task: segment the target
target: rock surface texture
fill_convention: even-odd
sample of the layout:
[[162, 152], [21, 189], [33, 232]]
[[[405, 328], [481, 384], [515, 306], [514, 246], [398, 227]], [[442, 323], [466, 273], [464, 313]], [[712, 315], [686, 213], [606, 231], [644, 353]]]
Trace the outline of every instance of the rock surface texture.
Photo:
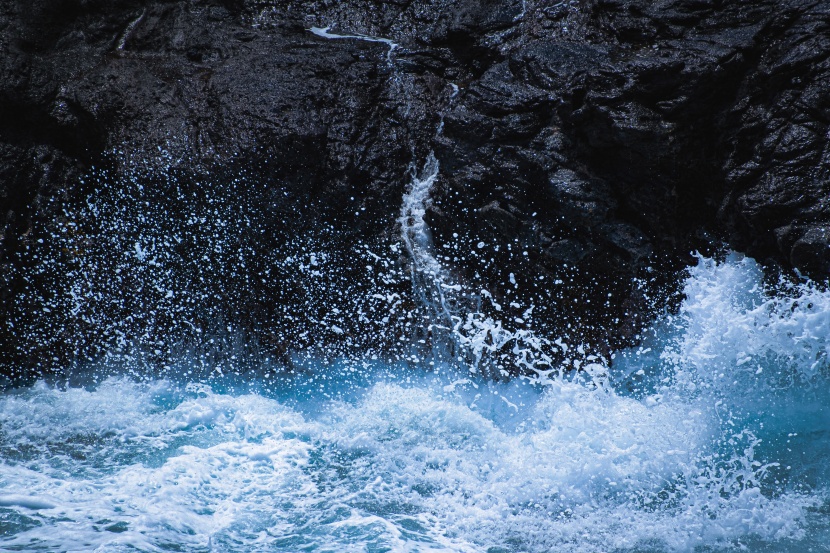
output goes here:
[[[326, 248], [355, 243], [384, 244], [398, 233], [397, 213], [412, 171], [433, 151], [441, 166], [426, 215], [438, 251], [453, 251], [454, 279], [479, 286], [523, 310], [534, 294], [550, 299], [540, 319], [553, 330], [611, 349], [634, 337], [649, 309], [640, 289], [654, 279], [659, 286], [692, 260], [691, 252], [725, 244], [775, 266], [797, 269], [821, 281], [830, 274], [830, 0], [492, 0], [257, 2], [250, 0], [6, 0], [0, 8], [0, 270], [2, 372], [91, 356], [106, 346], [55, 351], [56, 343], [96, 342], [93, 322], [84, 339], [50, 338], [29, 318], [31, 289], [52, 286], [28, 276], [39, 242], [74, 225], [67, 207], [83, 205], [99, 185], [90, 175], [104, 170], [111, 182], [164, 174], [163, 182], [205, 190], [221, 188], [260, 215], [261, 233], [249, 241], [250, 264], [278, 238], [283, 244], [322, 225], [335, 231]], [[245, 275], [212, 275], [241, 293], [222, 292], [219, 302], [279, 353], [293, 349], [272, 312], [299, 292], [252, 285]], [[226, 184], [241, 174], [262, 187], [230, 193]], [[148, 187], [147, 207], [169, 201], [165, 186]], [[76, 332], [83, 321], [65, 315], [61, 332]], [[26, 332], [50, 347], [21, 346]], [[338, 326], [334, 338], [351, 335]]]

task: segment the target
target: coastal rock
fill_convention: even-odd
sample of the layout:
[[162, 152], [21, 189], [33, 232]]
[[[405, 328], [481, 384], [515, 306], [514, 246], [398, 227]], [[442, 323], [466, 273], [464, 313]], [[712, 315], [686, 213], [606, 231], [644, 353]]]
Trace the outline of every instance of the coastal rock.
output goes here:
[[[356, 244], [383, 247], [397, 235], [399, 203], [412, 174], [433, 150], [441, 166], [426, 215], [438, 251], [451, 248], [454, 278], [485, 288], [505, 305], [545, 302], [536, 320], [540, 327], [606, 351], [634, 339], [653, 306], [643, 296], [644, 286], [669, 290], [696, 250], [710, 251], [726, 244], [766, 262], [825, 280], [830, 272], [827, 231], [830, 224], [830, 3], [826, 0], [742, 1], [698, 0], [499, 0], [262, 2], [250, 0], [137, 1], [13, 0], [0, 11], [0, 244], [2, 320], [16, 322], [0, 329], [0, 360], [7, 374], [12, 366], [44, 367], [44, 358], [79, 358], [77, 346], [57, 354], [22, 345], [23, 335], [46, 336], [32, 316], [32, 289], [49, 289], [33, 269], [43, 265], [32, 252], [48, 247], [51, 235], [66, 235], [67, 215], [101, 190], [100, 174], [113, 182], [144, 181], [143, 202], [163, 204], [176, 186], [235, 201], [259, 214], [262, 233], [239, 245], [240, 251], [264, 252], [325, 227], [331, 234], [323, 246], [341, 256], [343, 277], [358, 283], [366, 266], [343, 253]], [[218, 271], [213, 289], [230, 283], [244, 291], [233, 297], [215, 293], [217, 305], [233, 306], [226, 319], [238, 321], [283, 353], [300, 333], [278, 337], [287, 323], [273, 314], [297, 300], [299, 283], [278, 290]], [[342, 322], [321, 341], [354, 339]], [[241, 193], [230, 185], [239, 176], [260, 184]], [[325, 38], [309, 31], [313, 26], [356, 38]], [[518, 318], [523, 308], [505, 308], [504, 317]], [[339, 300], [322, 296], [320, 309]], [[394, 292], [407, 295], [407, 285], [401, 281]], [[56, 314], [49, 324], [67, 326]]]

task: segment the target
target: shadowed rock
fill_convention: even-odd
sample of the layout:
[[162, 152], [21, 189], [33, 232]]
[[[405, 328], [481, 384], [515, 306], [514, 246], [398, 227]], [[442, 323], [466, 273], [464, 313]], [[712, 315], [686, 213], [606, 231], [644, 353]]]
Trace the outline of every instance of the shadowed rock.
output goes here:
[[[505, 321], [519, 316], [530, 302], [540, 306], [535, 325], [605, 351], [633, 339], [653, 306], [642, 296], [642, 286], [665, 287], [691, 259], [690, 253], [725, 243], [758, 258], [824, 279], [830, 270], [830, 140], [830, 5], [827, 1], [609, 0], [460, 0], [380, 2], [122, 1], [41, 0], [8, 2], [0, 14], [0, 207], [3, 318], [1, 363], [6, 367], [51, 365], [99, 354], [105, 347], [69, 347], [54, 356], [49, 347], [22, 346], [26, 335], [46, 335], [29, 315], [36, 305], [31, 289], [49, 291], [56, 281], [34, 276], [53, 235], [66, 236], [67, 219], [107, 184], [89, 176], [105, 170], [110, 183], [144, 179], [149, 183], [135, 202], [162, 205], [172, 197], [171, 171], [182, 186], [255, 207], [262, 231], [238, 246], [253, 258], [323, 227], [331, 231], [320, 247], [341, 253], [347, 279], [359, 283], [366, 265], [347, 252], [358, 242], [385, 248], [396, 239], [399, 204], [411, 171], [433, 150], [442, 167], [426, 213], [438, 250], [452, 249], [449, 264], [458, 280], [484, 288], [503, 300]], [[211, 316], [239, 322], [278, 352], [290, 351], [301, 332], [273, 312], [302, 308], [291, 285], [260, 282], [245, 268], [231, 276], [203, 275], [205, 290], [233, 286], [243, 291], [231, 298], [219, 293]], [[326, 39], [308, 32], [312, 26], [329, 27], [332, 33], [386, 37], [399, 45], [390, 55], [387, 43], [352, 39]], [[318, 342], [342, 341], [361, 332], [340, 322]], [[71, 314], [52, 316], [49, 323], [70, 332], [80, 324]], [[228, 183], [242, 173], [254, 185], [232, 193]], [[321, 294], [317, 310], [340, 300]], [[93, 330], [76, 344], [100, 342]], [[407, 296], [408, 285], [402, 280], [392, 288]], [[388, 341], [395, 344], [403, 330], [391, 330]]]

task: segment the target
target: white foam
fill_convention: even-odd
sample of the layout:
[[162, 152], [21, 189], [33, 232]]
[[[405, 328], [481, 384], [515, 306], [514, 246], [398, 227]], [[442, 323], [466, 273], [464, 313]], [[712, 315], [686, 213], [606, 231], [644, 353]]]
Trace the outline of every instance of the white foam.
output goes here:
[[387, 55], [387, 60], [391, 61], [392, 52], [400, 46], [390, 39], [360, 34], [337, 34], [329, 32], [330, 27], [326, 27], [322, 28], [318, 27], [310, 27], [309, 31], [317, 36], [327, 39], [349, 39], [371, 42], [385, 43], [389, 48]]
[[[830, 336], [830, 291], [823, 291], [812, 285], [790, 286], [785, 294], [769, 294], [764, 288], [761, 269], [754, 260], [733, 254], [729, 262], [720, 264], [709, 259], [699, 258], [699, 264], [693, 268], [684, 291], [687, 298], [681, 309], [683, 333], [675, 348], [666, 353], [666, 357], [680, 366], [689, 368], [694, 376], [708, 386], [721, 388], [739, 377], [738, 385], [745, 386], [768, 377], [770, 372], [764, 375], [764, 365], [771, 362], [779, 366], [774, 371], [779, 372], [788, 366], [798, 373], [796, 377], [810, 380], [828, 369], [828, 340]], [[729, 378], [719, 376], [728, 373]]]
[[434, 293], [438, 298], [437, 302], [430, 298], [424, 300], [437, 308], [444, 323], [449, 324], [453, 316], [447, 304], [445, 296], [446, 284], [446, 272], [434, 254], [431, 231], [424, 217], [429, 206], [431, 190], [439, 174], [439, 164], [434, 154], [430, 153], [419, 176], [413, 172], [412, 181], [402, 200], [402, 205], [398, 221], [401, 226], [401, 237], [412, 261], [413, 280], [417, 282], [419, 276], [425, 280], [421, 285], [427, 288], [424, 292], [428, 295]]
[[55, 503], [45, 498], [25, 495], [6, 495], [0, 494], [0, 506], [4, 507], [17, 506], [33, 510], [52, 509], [56, 507]]
[[[562, 382], [520, 409], [526, 422], [518, 431], [505, 430], [479, 410], [478, 399], [421, 383], [411, 387], [379, 382], [359, 402], [335, 402], [315, 415], [305, 415], [261, 396], [230, 396], [202, 390], [164, 411], [153, 428], [168, 428], [158, 459], [130, 457], [129, 441], [141, 441], [149, 427], [138, 420], [131, 432], [112, 426], [132, 438], [92, 469], [43, 456], [25, 466], [3, 466], [3, 490], [10, 506], [48, 495], [55, 514], [44, 527], [26, 530], [6, 541], [10, 545], [26, 543], [108, 547], [118, 543], [152, 551], [167, 542], [190, 548], [211, 546], [236, 550], [290, 543], [289, 549], [309, 546], [357, 550], [367, 543], [402, 551], [474, 551], [518, 542], [526, 551], [602, 551], [657, 540], [676, 550], [757, 533], [768, 538], [795, 536], [808, 499], [787, 495], [768, 500], [753, 487], [729, 489], [726, 476], [706, 472], [705, 456], [717, 427], [711, 415], [686, 404], [650, 404], [572, 382]], [[73, 428], [86, 427], [88, 438], [104, 439], [110, 432], [94, 410], [73, 413]], [[28, 399], [59, 406], [66, 401], [77, 406], [71, 394], [40, 387]], [[112, 392], [126, 382], [88, 393], [117, 408]], [[679, 498], [674, 506], [660, 496], [674, 485]], [[145, 389], [130, 389], [136, 400], [153, 401]], [[69, 433], [54, 422], [50, 443]]]
[[[654, 382], [635, 393], [623, 392], [631, 382], [604, 378], [576, 379], [553, 374], [540, 386], [517, 381], [502, 385], [455, 373], [444, 376], [387, 371], [360, 390], [345, 389], [339, 400], [294, 404], [258, 395], [221, 394], [204, 385], [176, 386], [164, 381], [137, 384], [125, 379], [109, 379], [93, 390], [60, 390], [43, 384], [0, 398], [0, 507], [17, 516], [0, 543], [7, 548], [56, 548], [64, 550], [158, 550], [171, 547], [222, 550], [454, 551], [515, 550], [531, 552], [677, 551], [719, 548], [808, 547], [827, 528], [811, 513], [826, 500], [828, 445], [825, 368], [818, 361], [826, 350], [825, 318], [828, 296], [815, 287], [795, 287], [785, 298], [765, 295], [754, 263], [737, 257], [722, 265], [704, 260], [692, 272], [681, 313], [655, 328], [667, 329], [653, 345], [620, 355], [623, 374]], [[776, 388], [781, 380], [756, 377], [755, 361], [765, 364], [761, 376], [779, 370], [800, 376], [787, 389]]]

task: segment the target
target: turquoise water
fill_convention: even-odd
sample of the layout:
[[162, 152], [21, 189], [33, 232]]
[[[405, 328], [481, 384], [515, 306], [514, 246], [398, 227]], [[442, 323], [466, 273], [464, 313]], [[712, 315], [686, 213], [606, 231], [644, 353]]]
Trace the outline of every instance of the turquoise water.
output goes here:
[[830, 295], [806, 284], [767, 294], [756, 263], [736, 256], [721, 265], [705, 258], [691, 271], [681, 311], [656, 323], [641, 347], [616, 354], [609, 367], [597, 361], [578, 377], [553, 372], [537, 379], [495, 383], [478, 380], [463, 366], [388, 367], [375, 362], [347, 361], [314, 367], [294, 379], [249, 381], [237, 386], [112, 377], [87, 388], [59, 388], [44, 382], [0, 397], [0, 551], [272, 551], [633, 552], [684, 551], [830, 552], [830, 365], [827, 358], [830, 329]]

